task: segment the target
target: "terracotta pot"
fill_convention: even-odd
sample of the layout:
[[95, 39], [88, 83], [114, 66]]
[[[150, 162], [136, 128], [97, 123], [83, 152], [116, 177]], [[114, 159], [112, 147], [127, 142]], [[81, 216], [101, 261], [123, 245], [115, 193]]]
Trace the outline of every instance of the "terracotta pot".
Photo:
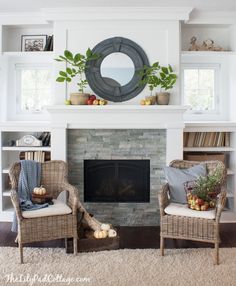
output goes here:
[[158, 93], [157, 94], [157, 104], [162, 105], [168, 105], [169, 103], [170, 97], [170, 93], [168, 92], [160, 92]]
[[87, 104], [87, 100], [89, 99], [90, 94], [86, 93], [71, 93], [70, 96], [70, 100], [72, 105], [85, 105]]

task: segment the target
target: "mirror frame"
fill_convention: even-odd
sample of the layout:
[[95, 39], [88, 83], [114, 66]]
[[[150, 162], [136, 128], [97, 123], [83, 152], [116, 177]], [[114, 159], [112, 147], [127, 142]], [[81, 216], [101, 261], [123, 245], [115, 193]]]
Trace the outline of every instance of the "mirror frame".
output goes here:
[[[86, 78], [89, 85], [95, 94], [106, 100], [114, 102], [123, 102], [131, 99], [137, 96], [145, 87], [145, 85], [139, 85], [140, 77], [137, 72], [142, 69], [144, 65], [149, 66], [149, 62], [146, 54], [140, 46], [134, 42], [126, 38], [120, 37], [114, 37], [105, 40], [97, 44], [92, 50], [92, 52], [101, 55], [97, 60], [92, 60], [86, 64], [87, 67], [85, 71]], [[133, 62], [134, 66], [134, 74], [131, 80], [125, 85], [121, 86], [114, 80], [110, 78], [106, 78], [102, 77], [101, 72], [101, 65], [104, 58], [111, 54], [118, 52], [123, 53], [130, 57]]]

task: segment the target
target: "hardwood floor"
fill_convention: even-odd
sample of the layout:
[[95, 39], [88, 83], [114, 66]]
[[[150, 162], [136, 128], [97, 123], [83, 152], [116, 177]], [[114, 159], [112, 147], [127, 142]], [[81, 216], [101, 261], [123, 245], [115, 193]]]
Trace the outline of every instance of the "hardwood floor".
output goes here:
[[[150, 227], [146, 226], [144, 227], [117, 227], [120, 237], [120, 248], [159, 248], [159, 227]], [[221, 224], [221, 247], [236, 247], [236, 223], [232, 223], [230, 224]], [[11, 225], [10, 223], [6, 223], [0, 222], [0, 246], [18, 246], [15, 242], [15, 233], [10, 232]], [[192, 248], [207, 247], [212, 246], [212, 244], [190, 241], [178, 240], [170, 239], [166, 239], [165, 246], [167, 248]], [[64, 247], [64, 238], [59, 240], [49, 241], [37, 243], [29, 244], [30, 246], [35, 247]]]

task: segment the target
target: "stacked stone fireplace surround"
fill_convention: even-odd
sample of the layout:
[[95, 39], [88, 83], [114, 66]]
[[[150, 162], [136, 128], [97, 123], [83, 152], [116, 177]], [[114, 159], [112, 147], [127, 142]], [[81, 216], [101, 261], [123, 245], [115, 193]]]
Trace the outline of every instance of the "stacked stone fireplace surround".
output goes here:
[[80, 191], [80, 198], [83, 203], [83, 190], [84, 175], [83, 165], [84, 159], [118, 160], [131, 159], [150, 159], [150, 202], [140, 203], [85, 203], [86, 208], [100, 220], [105, 222], [109, 222], [115, 225], [132, 226], [159, 225], [159, 214], [158, 193], [163, 182], [162, 173], [162, 168], [170, 163], [173, 159], [182, 159], [183, 155], [183, 134], [184, 124], [183, 115], [187, 108], [183, 106], [174, 105], [162, 106], [117, 105], [95, 106], [72, 106], [56, 105], [47, 108], [50, 114], [51, 124], [51, 156], [53, 160], [66, 160], [69, 164], [69, 179], [71, 183], [77, 185]]
[[[80, 192], [80, 198], [87, 210], [96, 216], [100, 221], [109, 222], [115, 225], [132, 226], [159, 225], [159, 210], [157, 194], [163, 182], [162, 169], [166, 161], [166, 130], [156, 129], [151, 130], [141, 129], [127, 129], [123, 130], [119, 129], [69, 129], [67, 133], [67, 157], [69, 165], [69, 178], [70, 182], [78, 187]], [[142, 203], [84, 203], [84, 172], [83, 165], [84, 159], [103, 159], [107, 160], [112, 159], [150, 159], [150, 202]]]

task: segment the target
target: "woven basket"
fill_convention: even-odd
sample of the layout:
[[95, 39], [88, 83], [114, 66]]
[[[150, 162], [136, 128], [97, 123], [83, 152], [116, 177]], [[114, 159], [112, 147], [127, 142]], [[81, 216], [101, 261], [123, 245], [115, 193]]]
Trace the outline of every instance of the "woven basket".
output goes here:
[[208, 193], [206, 200], [204, 200], [195, 195], [194, 192], [195, 181], [189, 181], [184, 183], [184, 187], [186, 194], [188, 206], [190, 209], [198, 211], [205, 211], [209, 209], [214, 209], [216, 206], [216, 200], [217, 196], [220, 192], [220, 187], [215, 188], [213, 191]]

